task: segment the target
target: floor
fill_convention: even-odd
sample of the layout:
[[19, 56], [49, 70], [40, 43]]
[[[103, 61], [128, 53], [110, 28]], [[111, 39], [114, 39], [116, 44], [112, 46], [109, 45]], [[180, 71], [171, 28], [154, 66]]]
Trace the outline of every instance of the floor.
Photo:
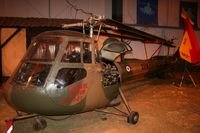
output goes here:
[[[128, 124], [125, 117], [117, 116], [93, 111], [76, 115], [71, 116], [59, 121], [52, 120], [45, 118], [48, 125], [46, 129], [39, 131], [33, 131], [32, 125], [34, 120], [33, 118], [24, 120], [16, 121], [14, 124], [14, 133], [161, 133], [200, 133], [200, 82], [197, 82], [197, 87], [194, 87], [191, 82], [184, 82], [182, 87], [178, 87], [174, 84], [173, 80], [163, 79], [159, 79], [155, 78], [155, 79], [146, 80], [123, 86], [123, 90], [126, 97], [132, 109], [139, 112], [140, 116], [139, 122], [135, 125]], [[4, 120], [11, 118], [15, 115], [15, 111], [8, 106], [0, 94], [0, 133], [5, 132], [5, 126]], [[126, 110], [125, 105], [121, 104], [117, 107], [125, 111]], [[107, 108], [103, 110], [114, 111], [114, 108]]]

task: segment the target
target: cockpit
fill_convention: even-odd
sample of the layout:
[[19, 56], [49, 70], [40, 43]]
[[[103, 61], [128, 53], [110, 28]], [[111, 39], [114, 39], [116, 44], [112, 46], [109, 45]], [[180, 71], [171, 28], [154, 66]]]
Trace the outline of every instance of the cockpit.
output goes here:
[[[14, 75], [12, 83], [26, 86], [31, 85], [40, 86], [44, 86], [45, 82], [48, 77], [49, 73], [55, 73], [55, 84], [58, 84], [58, 87], [63, 87], [69, 85], [86, 77], [87, 73], [85, 69], [81, 67], [76, 66], [83, 66], [82, 63], [91, 64], [92, 62], [92, 51], [91, 40], [88, 36], [83, 36], [83, 34], [69, 31], [52, 31], [50, 32], [42, 33], [33, 39], [27, 53], [18, 68]], [[75, 69], [69, 65], [76, 65]]]

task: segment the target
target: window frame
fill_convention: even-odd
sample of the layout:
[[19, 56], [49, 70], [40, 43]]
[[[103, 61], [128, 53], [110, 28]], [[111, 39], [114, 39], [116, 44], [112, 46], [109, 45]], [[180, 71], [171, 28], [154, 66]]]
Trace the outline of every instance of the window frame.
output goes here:
[[[63, 88], [71, 85], [77, 82], [79, 82], [83, 80], [87, 77], [87, 70], [85, 68], [81, 67], [76, 68], [68, 67], [63, 67], [59, 68], [55, 75], [54, 84], [59, 88]], [[67, 78], [72, 77], [77, 78], [73, 80], [75, 81], [69, 81], [72, 80], [72, 79], [69, 80], [68, 78], [68, 81], [69, 82], [68, 84], [66, 78], [65, 80], [61, 79], [64, 77], [62, 76], [66, 76], [67, 75], [65, 74], [70, 75], [66, 73], [70, 73], [68, 72], [66, 72], [70, 69], [71, 69], [75, 72], [70, 76]], [[81, 75], [81, 77], [73, 76], [77, 73], [79, 72], [83, 72], [81, 73], [85, 75]], [[60, 84], [62, 83], [57, 81], [62, 81], [64, 82], [61, 82], [65, 84]], [[65, 71], [65, 69], [68, 69], [68, 70]], [[76, 69], [76, 73], [75, 71]], [[63, 73], [64, 75], [62, 75]]]
[[[87, 65], [91, 64], [94, 64], [95, 60], [94, 62], [94, 53], [93, 55], [94, 51], [94, 45], [93, 47], [94, 43], [93, 40], [89, 39], [83, 39], [85, 40], [81, 39], [70, 39], [68, 40], [67, 40], [65, 45], [64, 46], [62, 53], [61, 51], [61, 56], [60, 63], [64, 63], [65, 65], [65, 63], [74, 64], [89, 64]], [[81, 61], [77, 63], [78, 62], [68, 62], [62, 61], [62, 59], [64, 55], [66, 48], [67, 47], [68, 47], [69, 42], [80, 42], [80, 51]], [[83, 44], [84, 42], [89, 44], [91, 48], [91, 63], [84, 62], [83, 56], [84, 52]]]

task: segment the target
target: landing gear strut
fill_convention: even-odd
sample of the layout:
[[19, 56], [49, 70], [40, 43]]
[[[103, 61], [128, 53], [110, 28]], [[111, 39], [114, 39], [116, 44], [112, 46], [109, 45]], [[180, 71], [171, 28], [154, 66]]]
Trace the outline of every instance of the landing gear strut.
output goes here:
[[127, 114], [127, 122], [131, 124], [136, 124], [138, 122], [139, 118], [139, 113], [137, 112], [132, 111], [126, 99], [125, 98], [125, 97], [120, 87], [119, 86], [119, 91], [121, 98], [127, 109], [129, 114]]
[[[126, 99], [125, 98], [125, 97], [120, 87], [119, 89], [119, 93], [122, 101], [125, 105], [128, 111], [129, 112], [124, 112], [117, 108], [113, 106], [113, 108], [117, 110], [117, 111], [121, 113], [116, 113], [108, 111], [107, 111], [96, 109], [97, 112], [102, 112], [104, 113], [116, 115], [125, 117], [127, 118], [127, 122], [131, 124], [136, 124], [138, 122], [139, 118], [139, 113], [137, 112], [132, 111]], [[114, 103], [113, 105], [115, 105]], [[118, 105], [117, 103], [116, 105]]]

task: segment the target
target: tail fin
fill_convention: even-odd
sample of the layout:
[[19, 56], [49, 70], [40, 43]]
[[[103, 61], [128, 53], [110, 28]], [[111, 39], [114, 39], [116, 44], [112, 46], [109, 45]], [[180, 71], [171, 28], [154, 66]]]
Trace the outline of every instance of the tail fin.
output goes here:
[[185, 31], [183, 39], [181, 44], [180, 47], [179, 54], [180, 52], [180, 57], [185, 60], [191, 63], [196, 63], [200, 62], [200, 50], [199, 45], [195, 36], [195, 35], [192, 25], [193, 23], [187, 14], [185, 10], [183, 10], [181, 16], [183, 18], [185, 27]]

